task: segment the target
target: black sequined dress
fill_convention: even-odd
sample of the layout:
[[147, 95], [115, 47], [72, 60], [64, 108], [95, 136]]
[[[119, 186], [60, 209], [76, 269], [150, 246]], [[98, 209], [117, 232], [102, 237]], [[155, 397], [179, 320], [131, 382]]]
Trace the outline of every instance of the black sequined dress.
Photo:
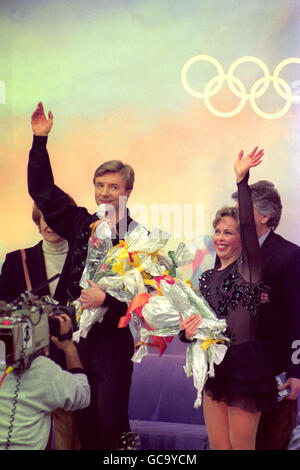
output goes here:
[[259, 344], [256, 340], [256, 326], [263, 286], [261, 280], [261, 264], [260, 249], [256, 233], [251, 196], [248, 185], [248, 174], [238, 186], [241, 243], [242, 247], [242, 256], [224, 269], [216, 268], [204, 272], [200, 278], [199, 283], [200, 291], [214, 310], [218, 318], [226, 319], [228, 327], [227, 334], [231, 341], [230, 345], [222, 362], [215, 367], [215, 377], [208, 379], [205, 385], [205, 392], [214, 400], [223, 401], [230, 406], [237, 406], [247, 411], [253, 412], [270, 410], [277, 405], [277, 389], [275, 379], [270, 367]]

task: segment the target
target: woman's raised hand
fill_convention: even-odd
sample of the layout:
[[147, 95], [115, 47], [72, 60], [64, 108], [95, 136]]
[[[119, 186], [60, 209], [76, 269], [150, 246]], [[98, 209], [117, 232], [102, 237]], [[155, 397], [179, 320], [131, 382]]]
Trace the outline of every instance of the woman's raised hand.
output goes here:
[[257, 145], [248, 155], [244, 156], [244, 152], [242, 149], [240, 152], [234, 166], [235, 174], [236, 172], [237, 182], [241, 182], [249, 170], [251, 168], [257, 166], [262, 162], [262, 158], [264, 154], [264, 150], [262, 149], [259, 150]]

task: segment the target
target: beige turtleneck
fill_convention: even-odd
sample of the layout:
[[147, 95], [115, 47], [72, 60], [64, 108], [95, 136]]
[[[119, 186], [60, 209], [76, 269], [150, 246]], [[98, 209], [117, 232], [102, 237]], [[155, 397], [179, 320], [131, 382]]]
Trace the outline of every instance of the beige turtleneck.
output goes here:
[[[53, 243], [49, 242], [44, 239], [42, 245], [43, 253], [44, 255], [47, 279], [49, 279], [58, 273], [61, 273], [64, 265], [68, 250], [68, 243], [65, 239], [57, 243]], [[49, 288], [51, 296], [53, 296], [59, 280], [58, 278], [49, 284]]]

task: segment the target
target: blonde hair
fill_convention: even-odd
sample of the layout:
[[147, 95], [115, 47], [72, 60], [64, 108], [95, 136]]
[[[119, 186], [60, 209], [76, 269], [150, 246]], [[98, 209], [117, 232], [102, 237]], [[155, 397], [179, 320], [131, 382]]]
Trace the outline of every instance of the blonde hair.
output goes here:
[[227, 217], [225, 216], [231, 217], [236, 221], [238, 230], [240, 229], [239, 222], [239, 213], [237, 208], [235, 207], [224, 206], [218, 210], [216, 214], [212, 224], [215, 229], [216, 227], [223, 217]]
[[101, 176], [108, 172], [112, 172], [116, 173], [119, 172], [123, 177], [126, 184], [126, 189], [130, 191], [133, 187], [135, 178], [135, 174], [133, 168], [129, 165], [122, 162], [118, 160], [112, 160], [104, 163], [97, 168], [94, 174], [93, 181], [94, 185], [97, 177]]

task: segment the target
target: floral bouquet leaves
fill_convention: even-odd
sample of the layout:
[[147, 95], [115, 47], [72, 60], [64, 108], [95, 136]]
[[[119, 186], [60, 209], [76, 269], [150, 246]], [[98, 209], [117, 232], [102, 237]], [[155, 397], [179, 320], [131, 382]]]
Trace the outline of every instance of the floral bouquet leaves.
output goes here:
[[181, 242], [178, 246], [175, 253], [175, 251], [169, 251], [168, 254], [169, 259], [168, 272], [170, 276], [175, 277], [176, 277], [177, 272], [177, 268], [188, 265], [189, 264], [194, 260], [195, 254], [195, 248], [193, 249], [189, 248], [185, 243]]

